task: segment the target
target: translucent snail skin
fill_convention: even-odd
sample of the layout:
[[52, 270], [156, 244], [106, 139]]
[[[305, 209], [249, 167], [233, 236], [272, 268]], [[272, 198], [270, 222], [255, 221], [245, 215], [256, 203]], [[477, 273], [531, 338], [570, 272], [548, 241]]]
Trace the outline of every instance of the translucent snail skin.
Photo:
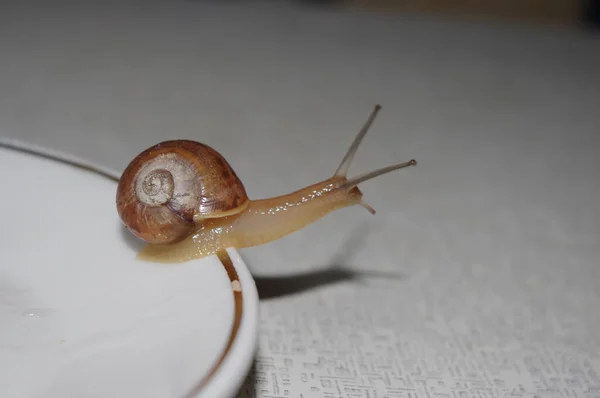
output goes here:
[[182, 262], [217, 254], [228, 248], [246, 248], [271, 242], [299, 230], [336, 210], [358, 204], [374, 214], [375, 210], [364, 201], [358, 184], [394, 170], [416, 165], [415, 159], [348, 178], [348, 169], [359, 146], [382, 106], [376, 105], [369, 117], [355, 138], [332, 177], [287, 194], [270, 198], [254, 200], [249, 199], [242, 183], [225, 158], [209, 146], [194, 141], [180, 140], [162, 142], [140, 153], [126, 168], [119, 182], [117, 192], [117, 207], [119, 215], [129, 230], [148, 244], [138, 254], [138, 258], [149, 261], [165, 263]]

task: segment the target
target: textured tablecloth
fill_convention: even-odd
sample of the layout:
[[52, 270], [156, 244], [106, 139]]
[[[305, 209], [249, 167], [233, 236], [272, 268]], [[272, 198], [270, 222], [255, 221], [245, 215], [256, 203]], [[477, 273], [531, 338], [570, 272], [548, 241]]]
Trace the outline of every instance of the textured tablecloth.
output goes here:
[[136, 153], [161, 140], [177, 138], [197, 139], [218, 149], [232, 163], [253, 199], [285, 193], [330, 176], [375, 103], [384, 107], [353, 162], [351, 175], [415, 157], [419, 165], [360, 185], [366, 201], [379, 211], [374, 217], [360, 207], [342, 210], [295, 234], [267, 245], [242, 251], [256, 278], [261, 296], [260, 344], [256, 365], [240, 397], [380, 397], [600, 397], [600, 38], [584, 32], [474, 22], [464, 23], [420, 16], [383, 15], [314, 8], [293, 2], [127, 1], [27, 2], [0, 7], [0, 134], [72, 153], [120, 170]]

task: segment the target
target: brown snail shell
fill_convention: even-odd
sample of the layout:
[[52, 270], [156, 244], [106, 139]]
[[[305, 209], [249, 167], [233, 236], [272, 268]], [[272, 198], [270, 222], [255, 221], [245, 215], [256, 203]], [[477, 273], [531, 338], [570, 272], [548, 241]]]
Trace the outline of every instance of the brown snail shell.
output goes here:
[[199, 227], [203, 219], [223, 217], [239, 213], [245, 209], [249, 202], [244, 186], [225, 158], [212, 148], [204, 144], [188, 140], [164, 141], [147, 149], [134, 158], [125, 169], [120, 179], [117, 189], [117, 207], [118, 213], [125, 225], [133, 234], [149, 243], [158, 244], [178, 243]]

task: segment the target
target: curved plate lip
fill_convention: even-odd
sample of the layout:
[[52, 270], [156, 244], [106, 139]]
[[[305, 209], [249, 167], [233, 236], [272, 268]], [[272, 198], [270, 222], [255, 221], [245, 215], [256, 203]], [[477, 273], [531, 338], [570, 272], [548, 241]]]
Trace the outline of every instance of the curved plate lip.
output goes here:
[[[226, 398], [235, 396], [242, 386], [253, 364], [258, 347], [259, 297], [255, 282], [246, 264], [237, 249], [228, 247], [227, 251], [237, 272], [243, 294], [242, 309], [242, 316], [237, 335], [229, 351], [219, 366], [200, 391], [185, 397], [187, 398], [221, 397]], [[0, 148], [11, 150], [60, 162], [70, 166], [84, 169], [109, 179], [118, 180], [120, 173], [69, 154], [15, 139], [0, 136]]]
[[[213, 376], [201, 391], [191, 397], [196, 398], [204, 397], [227, 398], [234, 397], [242, 386], [252, 366], [258, 347], [259, 298], [255, 283], [249, 270], [238, 251], [232, 247], [227, 250], [237, 271], [244, 295], [242, 307], [243, 313], [238, 333], [229, 353]], [[241, 361], [242, 365], [237, 364]]]

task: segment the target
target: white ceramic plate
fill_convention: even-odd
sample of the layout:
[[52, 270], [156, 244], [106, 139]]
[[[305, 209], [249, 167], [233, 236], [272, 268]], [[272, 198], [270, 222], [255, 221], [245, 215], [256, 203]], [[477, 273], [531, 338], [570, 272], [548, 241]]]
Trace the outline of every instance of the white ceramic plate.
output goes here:
[[[0, 233], [0, 396], [13, 398], [28, 397], [112, 397], [233, 397], [243, 382], [251, 366], [257, 342], [258, 297], [253, 279], [236, 251], [229, 251], [243, 291], [242, 320], [232, 346], [211, 376], [210, 371], [225, 350], [233, 326], [234, 312], [234, 285], [217, 257], [173, 265], [147, 263], [135, 259], [137, 242], [122, 226], [115, 210], [115, 182], [96, 174], [46, 158], [0, 147], [0, 205], [2, 220]], [[202, 391], [190, 393], [205, 376], [209, 380]]]

